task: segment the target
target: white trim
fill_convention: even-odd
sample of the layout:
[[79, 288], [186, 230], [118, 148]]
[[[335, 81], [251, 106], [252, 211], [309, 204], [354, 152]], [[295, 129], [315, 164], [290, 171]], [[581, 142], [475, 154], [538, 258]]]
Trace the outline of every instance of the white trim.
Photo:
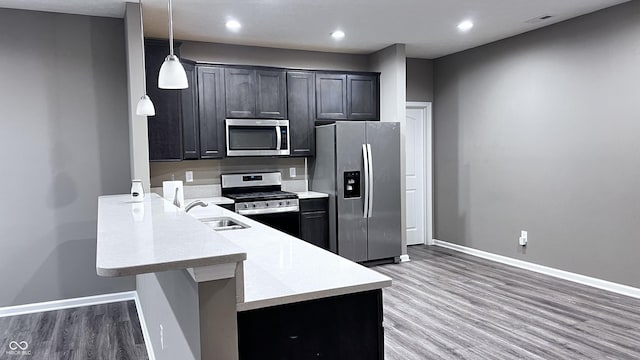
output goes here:
[[5, 317], [33, 313], [64, 309], [76, 307], [94, 305], [122, 301], [135, 300], [136, 296], [136, 291], [130, 291], [128, 292], [124, 292], [98, 295], [85, 297], [66, 299], [44, 302], [20, 305], [0, 308], [0, 317]]
[[410, 259], [408, 254], [405, 254], [400, 256], [400, 262], [402, 263], [406, 262], [410, 262]]
[[187, 271], [196, 282], [203, 282], [212, 281], [231, 278], [235, 277], [236, 273], [236, 269], [237, 263], [233, 262], [234, 263], [226, 263], [193, 268], [188, 268]]
[[148, 354], [149, 360], [155, 360], [155, 354], [153, 350], [151, 339], [146, 323], [140, 302], [139, 296], [138, 296], [137, 292], [134, 292], [136, 309], [137, 311], [139, 320], [145, 343], [146, 349]]
[[428, 245], [434, 245], [433, 230], [433, 216], [434, 212], [433, 205], [433, 127], [432, 106], [432, 102], [416, 102], [410, 101], [406, 103], [406, 108], [413, 108], [424, 109], [426, 117], [424, 127], [425, 131], [424, 138], [425, 155], [424, 174], [425, 179], [423, 185], [425, 199], [423, 201], [425, 208], [426, 223], [425, 244]]
[[636, 298], [640, 298], [640, 288], [633, 287], [591, 277], [549, 267], [483, 251], [439, 240], [434, 240], [434, 245], [454, 250], [471, 255], [501, 263], [528, 270], [540, 273], [581, 284], [601, 289], [628, 296]]

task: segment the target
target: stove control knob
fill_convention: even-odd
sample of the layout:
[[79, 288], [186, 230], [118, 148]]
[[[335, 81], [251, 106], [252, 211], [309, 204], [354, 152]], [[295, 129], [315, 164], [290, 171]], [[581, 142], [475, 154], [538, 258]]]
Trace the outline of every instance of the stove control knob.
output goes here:
[[252, 204], [252, 207], [255, 208], [256, 206], [256, 204]]
[[243, 204], [244, 209], [247, 209], [248, 208], [248, 204]]
[[279, 202], [279, 206], [282, 206], [283, 204], [283, 202]]
[[265, 202], [265, 206], [268, 207], [269, 205], [269, 203], [267, 202]]
[[290, 201], [286, 201], [286, 205], [290, 205], [291, 202]]

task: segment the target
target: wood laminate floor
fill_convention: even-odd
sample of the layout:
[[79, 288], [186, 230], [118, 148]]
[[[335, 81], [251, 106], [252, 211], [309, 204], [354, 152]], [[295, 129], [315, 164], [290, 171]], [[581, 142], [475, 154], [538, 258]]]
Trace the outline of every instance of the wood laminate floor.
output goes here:
[[[374, 269], [393, 278], [393, 286], [384, 290], [385, 332], [385, 351], [387, 360], [439, 359], [532, 359], [540, 360], [601, 359], [640, 359], [640, 300], [600, 290], [437, 247], [413, 246], [409, 248], [411, 262], [378, 267]], [[110, 359], [148, 359], [134, 301], [129, 301], [0, 318], [0, 359]], [[8, 354], [10, 341], [27, 341], [31, 355], [25, 356]]]
[[387, 360], [436, 359], [582, 359], [640, 359], [640, 300], [578, 284], [437, 247], [413, 246], [409, 248], [410, 262], [376, 267], [376, 270], [393, 278], [393, 286], [384, 290], [385, 332], [385, 351]]
[[[119, 360], [148, 359], [140, 324], [134, 301], [126, 301], [45, 312], [0, 318], [0, 359], [47, 360], [75, 359], [79, 360], [100, 359]], [[19, 342], [26, 341], [30, 354], [12, 354], [9, 344], [13, 341]], [[22, 351], [19, 347], [15, 351]]]

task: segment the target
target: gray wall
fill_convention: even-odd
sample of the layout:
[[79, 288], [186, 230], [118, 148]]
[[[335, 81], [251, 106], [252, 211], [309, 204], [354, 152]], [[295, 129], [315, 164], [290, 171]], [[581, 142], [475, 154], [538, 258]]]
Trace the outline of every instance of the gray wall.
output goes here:
[[136, 109], [140, 98], [145, 92], [145, 86], [144, 81], [145, 72], [143, 56], [142, 27], [140, 16], [140, 3], [127, 2], [126, 5], [124, 21], [127, 75], [128, 95], [128, 110], [129, 132], [130, 158], [131, 177], [142, 181], [145, 191], [149, 191], [150, 185], [149, 155], [148, 134], [148, 124], [146, 116], [140, 116], [136, 115]]
[[97, 200], [98, 195], [128, 192], [130, 172], [127, 115], [127, 95], [123, 20], [0, 9], [0, 66], [3, 70], [0, 91], [2, 122], [0, 133], [0, 152], [4, 154], [0, 182], [2, 204], [0, 211], [0, 306], [4, 306], [135, 289], [134, 278], [108, 279], [97, 277], [95, 267]]
[[212, 43], [184, 41], [181, 48], [181, 56], [192, 60], [228, 64], [268, 66], [304, 69], [330, 70], [368, 71], [369, 63], [369, 55], [361, 55], [284, 49]]
[[[406, 158], [405, 134], [406, 124], [406, 44], [394, 44], [371, 55], [370, 64], [370, 71], [381, 72], [380, 79], [380, 120], [384, 122], [399, 122], [401, 139], [400, 170], [401, 174], [405, 174]], [[404, 211], [406, 206], [406, 176], [401, 176], [401, 219], [402, 231], [401, 240], [402, 254], [407, 255], [406, 236], [406, 212]]]
[[407, 101], [424, 102], [432, 102], [434, 98], [433, 79], [433, 60], [412, 58], [406, 58], [406, 71], [407, 75], [406, 84], [406, 93]]
[[[640, 216], [640, 2], [633, 1], [559, 24], [440, 59], [435, 62], [435, 235], [438, 239], [569, 271], [638, 287], [640, 280], [638, 221]], [[529, 231], [529, 244], [524, 252], [520, 250], [517, 242], [521, 228]]]

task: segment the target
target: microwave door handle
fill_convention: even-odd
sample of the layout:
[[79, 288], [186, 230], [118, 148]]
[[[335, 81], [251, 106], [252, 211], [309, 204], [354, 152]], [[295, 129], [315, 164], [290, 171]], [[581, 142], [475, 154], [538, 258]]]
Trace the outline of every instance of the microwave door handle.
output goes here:
[[369, 158], [367, 152], [367, 148], [364, 143], [362, 146], [362, 152], [364, 167], [364, 180], [365, 184], [364, 195], [364, 203], [363, 218], [368, 218], [369, 202], [369, 185], [370, 187], [369, 180]]
[[281, 145], [282, 141], [281, 134], [281, 128], [280, 126], [276, 126], [275, 128], [276, 132], [276, 142], [277, 140], [276, 150], [281, 150]]

